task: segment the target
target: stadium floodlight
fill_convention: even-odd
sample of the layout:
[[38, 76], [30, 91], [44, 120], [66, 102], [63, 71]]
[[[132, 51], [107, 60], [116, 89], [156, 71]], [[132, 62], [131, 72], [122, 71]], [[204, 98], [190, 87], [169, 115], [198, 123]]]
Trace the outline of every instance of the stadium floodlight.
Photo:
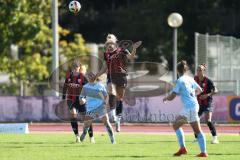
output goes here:
[[183, 22], [183, 20], [182, 16], [178, 13], [172, 13], [168, 16], [168, 20], [166, 21], [168, 21], [168, 25], [173, 28], [177, 28], [181, 26]]
[[174, 13], [176, 12], [172, 13], [168, 16], [168, 17], [167, 21], [169, 26], [173, 28], [174, 29], [173, 40], [173, 81], [176, 81], [177, 79], [177, 73], [176, 69], [177, 65], [177, 28], [181, 26], [183, 22], [183, 20], [182, 16], [178, 13]]

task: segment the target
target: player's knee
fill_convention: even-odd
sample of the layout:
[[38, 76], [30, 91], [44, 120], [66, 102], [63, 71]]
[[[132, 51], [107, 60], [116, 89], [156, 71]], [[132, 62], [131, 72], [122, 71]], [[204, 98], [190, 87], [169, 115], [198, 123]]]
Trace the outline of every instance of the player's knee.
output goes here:
[[212, 125], [212, 121], [208, 121], [205, 123], [209, 126]]
[[116, 95], [117, 99], [122, 100], [124, 95], [123, 93], [117, 93], [117, 97]]
[[77, 118], [77, 114], [72, 113], [71, 115], [71, 119], [72, 118], [76, 119]]
[[116, 97], [118, 101], [122, 101], [123, 99], [123, 97], [124, 95], [120, 93], [121, 94], [117, 93]]
[[117, 101], [123, 101], [123, 97], [119, 96], [116, 97]]
[[179, 128], [177, 124], [175, 122], [173, 125], [173, 128], [175, 131]]
[[72, 122], [77, 122], [77, 119], [75, 117], [71, 117], [70, 120]]
[[201, 134], [201, 132], [199, 129], [198, 131], [194, 131], [195, 135], [198, 136], [200, 132]]
[[108, 123], [106, 119], [104, 118], [102, 118], [102, 121], [104, 125], [107, 125]]
[[108, 90], [108, 94], [111, 95], [113, 95], [113, 91], [112, 90]]
[[205, 119], [206, 123], [207, 123], [212, 121], [210, 117], [206, 117]]
[[111, 84], [110, 83], [107, 87], [108, 92], [109, 94], [113, 94], [113, 88]]
[[91, 125], [91, 121], [84, 121], [84, 127], [89, 128]]

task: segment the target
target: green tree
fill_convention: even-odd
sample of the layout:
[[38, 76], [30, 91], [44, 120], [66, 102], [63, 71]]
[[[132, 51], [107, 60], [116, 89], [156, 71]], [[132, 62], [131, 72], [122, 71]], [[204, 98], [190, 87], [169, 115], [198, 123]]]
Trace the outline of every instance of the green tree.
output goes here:
[[[20, 79], [24, 80], [37, 81], [43, 81], [48, 77], [51, 70], [51, 60], [52, 42], [51, 19], [51, 0], [42, 1], [42, 0], [29, 1], [25, 0], [8, 0], [0, 2], [0, 48], [1, 58], [0, 71], [9, 73], [12, 80]], [[85, 46], [85, 42], [83, 38], [80, 34], [74, 34], [73, 40], [67, 40], [67, 36], [71, 33], [67, 30], [59, 27], [60, 41], [60, 54], [67, 58], [71, 58], [78, 55], [87, 53], [87, 50]], [[20, 59], [16, 60], [12, 59], [10, 55], [10, 45], [13, 44], [18, 45], [21, 50], [19, 55]], [[11, 6], [11, 9], [8, 7]]]
[[[51, 22], [51, 0], [36, 0], [32, 1], [24, 0], [7, 0], [3, 1], [0, 1], [0, 72], [9, 74], [12, 83], [19, 84], [20, 80], [27, 82], [36, 82], [47, 81], [48, 78], [51, 72], [52, 37]], [[67, 39], [67, 37], [70, 33], [69, 31], [59, 26], [60, 41], [59, 46], [60, 54], [60, 58], [63, 57], [66, 59], [88, 53], [85, 46], [85, 42], [81, 34], [72, 34], [74, 35], [72, 40]], [[17, 45], [20, 49], [19, 54], [19, 59], [12, 59], [10, 52], [10, 48], [11, 44]]]

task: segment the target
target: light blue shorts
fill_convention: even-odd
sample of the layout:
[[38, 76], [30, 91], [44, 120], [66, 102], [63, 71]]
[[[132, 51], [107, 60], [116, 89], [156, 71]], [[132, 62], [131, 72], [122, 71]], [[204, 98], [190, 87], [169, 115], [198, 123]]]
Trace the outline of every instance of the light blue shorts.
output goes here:
[[107, 105], [102, 105], [97, 108], [92, 110], [90, 110], [86, 112], [86, 116], [89, 116], [94, 119], [98, 118], [102, 118], [107, 113], [106, 106]]

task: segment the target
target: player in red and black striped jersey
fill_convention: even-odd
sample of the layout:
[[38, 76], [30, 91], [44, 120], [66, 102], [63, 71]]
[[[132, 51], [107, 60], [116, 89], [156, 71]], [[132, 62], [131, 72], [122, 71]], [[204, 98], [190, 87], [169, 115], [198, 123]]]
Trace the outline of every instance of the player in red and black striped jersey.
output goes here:
[[205, 74], [206, 69], [206, 65], [204, 64], [202, 64], [198, 66], [197, 70], [197, 74], [194, 78], [195, 80], [203, 90], [202, 94], [198, 95], [198, 102], [200, 107], [199, 110], [198, 114], [200, 118], [204, 113], [205, 117], [205, 120], [210, 130], [213, 137], [212, 143], [214, 144], [219, 143], [217, 136], [216, 130], [214, 125], [212, 122], [212, 115], [213, 109], [212, 102], [213, 100], [212, 95], [213, 95], [217, 92], [215, 87], [213, 81], [208, 78]]
[[[76, 61], [74, 61], [72, 65], [72, 68], [70, 72], [67, 72], [63, 89], [63, 95], [62, 99], [67, 100], [67, 104], [69, 108], [69, 110], [71, 114], [71, 124], [73, 131], [76, 136], [76, 142], [80, 142], [80, 137], [78, 131], [77, 115], [78, 113], [84, 118], [86, 111], [85, 105], [80, 105], [79, 101], [79, 97], [83, 86], [84, 85], [88, 82], [84, 75], [81, 71], [81, 67], [82, 67], [80, 63]], [[91, 125], [88, 132], [89, 133], [90, 139], [91, 142], [94, 143], [93, 130]]]
[[[116, 113], [117, 117], [116, 122], [116, 131], [119, 132], [120, 130], [120, 122], [122, 113], [123, 103], [123, 99], [127, 82], [127, 67], [128, 59], [133, 59], [135, 58], [136, 50], [141, 44], [142, 42], [140, 41], [133, 44], [133, 49], [131, 53], [126, 49], [125, 49], [118, 47], [117, 43], [117, 39], [114, 34], [109, 34], [105, 43], [105, 46], [106, 50], [104, 54], [104, 58], [105, 62], [106, 62], [102, 68], [96, 76], [97, 77], [101, 76], [102, 74], [107, 72], [107, 85], [109, 96], [109, 101], [110, 109], [112, 109], [116, 108]], [[116, 101], [115, 99], [116, 96]]]

